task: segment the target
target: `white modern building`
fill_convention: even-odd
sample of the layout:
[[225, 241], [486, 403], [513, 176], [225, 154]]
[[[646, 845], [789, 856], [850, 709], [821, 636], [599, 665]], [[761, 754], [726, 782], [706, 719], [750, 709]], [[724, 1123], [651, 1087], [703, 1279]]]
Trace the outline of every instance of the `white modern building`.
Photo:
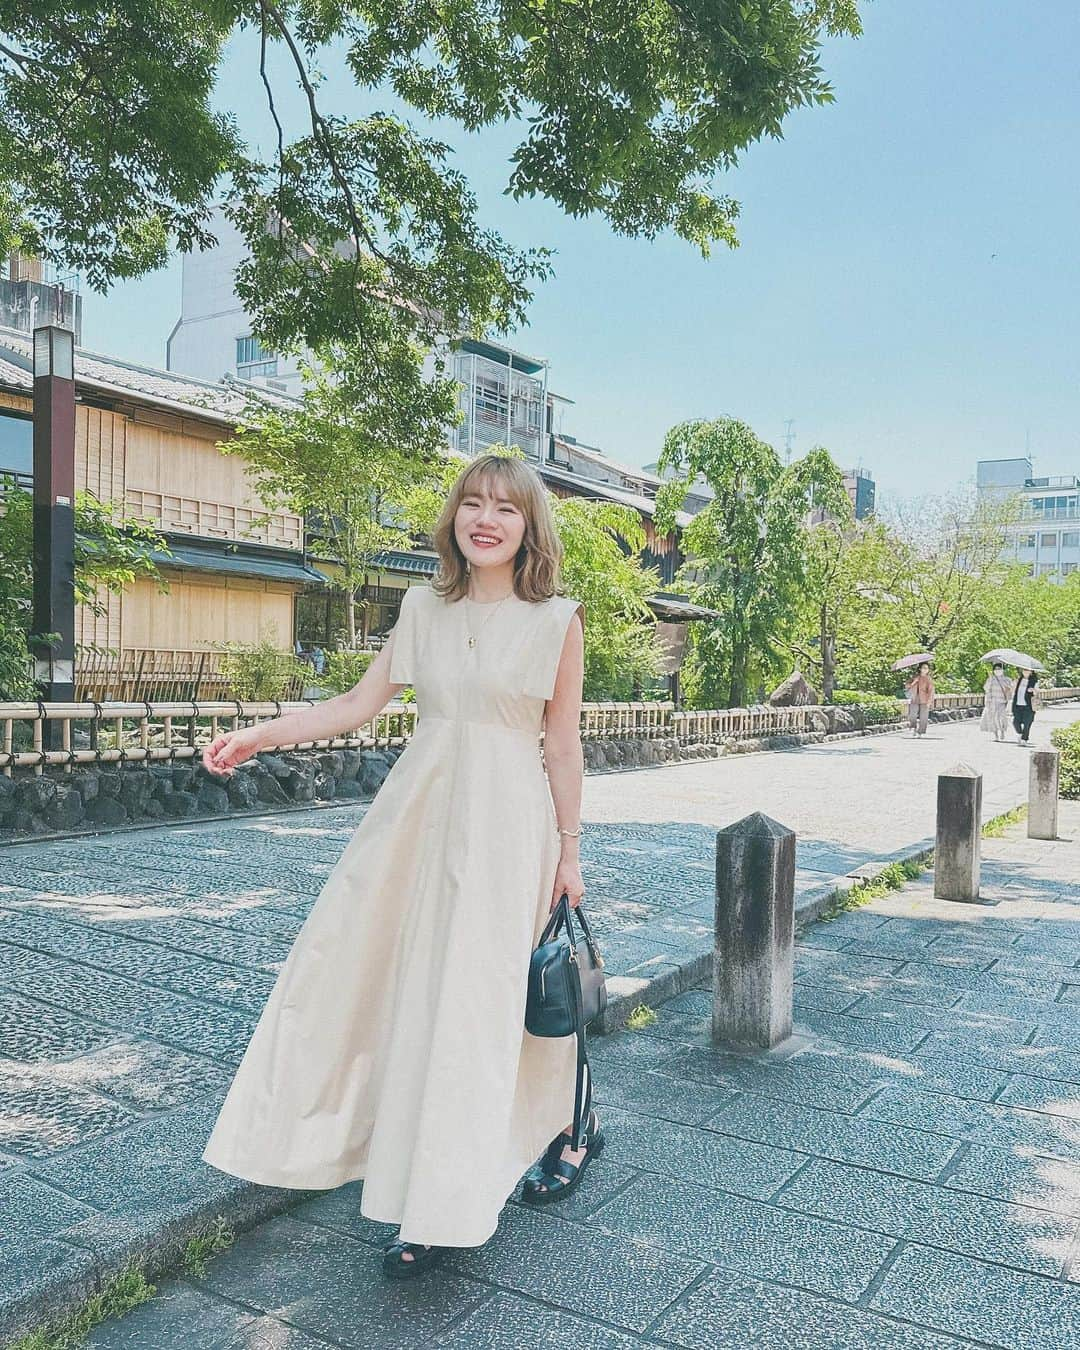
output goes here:
[[1034, 477], [1031, 458], [1025, 456], [1009, 459], [980, 461], [977, 466], [977, 489], [980, 496], [1019, 496], [1023, 505], [1022, 518], [1008, 530], [1007, 555], [1025, 565], [1033, 576], [1066, 577], [1080, 569], [1080, 479], [1076, 476]]
[[181, 313], [167, 341], [167, 369], [213, 383], [226, 378], [245, 380], [295, 397], [303, 391], [301, 377], [295, 361], [265, 350], [251, 332], [250, 321], [235, 291], [235, 272], [246, 255], [246, 246], [240, 233], [219, 210], [210, 225], [218, 241], [214, 248], [182, 255]]

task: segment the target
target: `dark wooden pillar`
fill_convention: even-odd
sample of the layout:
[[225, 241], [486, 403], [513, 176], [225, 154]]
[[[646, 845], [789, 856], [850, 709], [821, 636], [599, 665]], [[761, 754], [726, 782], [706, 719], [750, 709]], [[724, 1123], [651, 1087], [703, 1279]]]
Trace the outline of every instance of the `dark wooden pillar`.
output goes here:
[[[69, 330], [51, 326], [33, 330], [33, 634], [42, 639], [33, 643], [34, 671], [44, 701], [74, 700], [75, 626], [74, 560], [75, 432], [74, 336]], [[61, 730], [59, 722], [45, 728], [50, 743]]]

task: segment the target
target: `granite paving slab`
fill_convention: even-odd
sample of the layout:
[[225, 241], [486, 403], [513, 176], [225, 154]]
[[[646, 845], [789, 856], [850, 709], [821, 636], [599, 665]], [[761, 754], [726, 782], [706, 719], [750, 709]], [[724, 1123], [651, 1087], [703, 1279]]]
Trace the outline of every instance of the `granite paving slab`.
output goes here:
[[432, 1344], [454, 1350], [552, 1350], [563, 1345], [578, 1350], [632, 1350], [643, 1343], [639, 1338], [509, 1294], [500, 1292], [475, 1312], [468, 1315], [450, 1331], [439, 1335]]
[[974, 1101], [904, 1086], [886, 1088], [861, 1109], [859, 1116], [930, 1131], [941, 1137], [950, 1136], [976, 1143], [1003, 1143], [1048, 1155], [1069, 1158], [1080, 1152], [1080, 1121], [1035, 1111]]
[[882, 1170], [917, 1179], [934, 1180], [957, 1151], [958, 1140], [881, 1120], [772, 1101], [746, 1093], [711, 1119], [707, 1127], [722, 1133], [774, 1147], [784, 1147], [838, 1161], [857, 1163], [871, 1157]]
[[1052, 1080], [1060, 1080], [1066, 1084], [1080, 1084], [1080, 1050], [1060, 1044], [1032, 1044], [1028, 1040], [1014, 1041], [994, 1030], [974, 1032], [965, 1029], [956, 1031], [935, 1031], [915, 1052], [915, 1058], [962, 1054], [971, 1060], [1008, 1074], [1020, 1074]]
[[869, 1313], [800, 1290], [753, 1280], [726, 1272], [718, 1272], [683, 1297], [652, 1329], [662, 1342], [693, 1350], [842, 1350], [960, 1350], [971, 1343], [929, 1332], [926, 1328]]
[[1080, 1159], [1068, 1160], [1041, 1155], [1024, 1149], [972, 1145], [961, 1148], [942, 1183], [947, 1187], [1002, 1199], [1016, 1204], [1080, 1216]]
[[[259, 1311], [317, 1338], [332, 1337], [331, 1344], [364, 1350], [391, 1347], [414, 1350], [481, 1305], [489, 1295], [485, 1286], [442, 1268], [415, 1285], [387, 1283], [381, 1273], [380, 1254], [367, 1245], [284, 1215], [278, 1223], [268, 1224], [241, 1237], [234, 1247], [213, 1262], [204, 1279], [192, 1281], [198, 1288]], [[313, 1269], [320, 1273], [317, 1282], [311, 1279]]]
[[1061, 1350], [1080, 1343], [1080, 1289], [969, 1258], [913, 1246], [906, 1248], [887, 1273], [871, 1302], [875, 1309], [1008, 1350]]
[[1052, 1276], [1060, 1276], [1080, 1226], [1076, 1219], [1053, 1212], [974, 1196], [864, 1168], [858, 1168], [816, 1159], [783, 1188], [777, 1198], [778, 1203], [809, 1214], [937, 1247]]
[[755, 1278], [778, 1281], [854, 1303], [897, 1244], [894, 1238], [799, 1215], [724, 1192], [666, 1178], [639, 1178], [586, 1221], [587, 1226], [622, 1235], [631, 1242], [653, 1244], [657, 1249], [711, 1262]]
[[[260, 1350], [254, 1331], [257, 1315], [244, 1308], [206, 1294], [181, 1281], [168, 1281], [159, 1286], [157, 1295], [152, 1304], [139, 1306], [121, 1319], [108, 1322], [93, 1330], [84, 1342], [88, 1350], [175, 1350], [182, 1345], [187, 1350], [240, 1350], [240, 1346]], [[309, 1341], [312, 1348], [318, 1343]]]
[[704, 1264], [698, 1253], [677, 1245], [661, 1250], [649, 1242], [627, 1241], [612, 1234], [604, 1221], [595, 1215], [583, 1224], [565, 1222], [557, 1216], [511, 1205], [505, 1210], [497, 1234], [481, 1249], [454, 1251], [447, 1263], [454, 1271], [528, 1295], [567, 1311], [590, 1316], [624, 1330], [642, 1331], [704, 1271]]

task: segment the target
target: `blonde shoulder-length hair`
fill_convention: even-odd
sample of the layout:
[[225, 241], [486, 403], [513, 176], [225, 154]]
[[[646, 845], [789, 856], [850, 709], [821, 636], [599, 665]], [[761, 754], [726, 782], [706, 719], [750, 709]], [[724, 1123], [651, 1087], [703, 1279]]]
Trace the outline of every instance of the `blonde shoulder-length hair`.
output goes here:
[[479, 456], [466, 466], [453, 485], [433, 532], [434, 543], [440, 560], [438, 571], [432, 585], [437, 594], [453, 601], [467, 595], [468, 565], [455, 536], [454, 523], [457, 512], [464, 498], [472, 492], [485, 490], [510, 501], [524, 514], [525, 534], [514, 564], [514, 590], [518, 598], [530, 602], [542, 602], [558, 593], [563, 549], [557, 532], [546, 489], [537, 471], [520, 459], [494, 454]]

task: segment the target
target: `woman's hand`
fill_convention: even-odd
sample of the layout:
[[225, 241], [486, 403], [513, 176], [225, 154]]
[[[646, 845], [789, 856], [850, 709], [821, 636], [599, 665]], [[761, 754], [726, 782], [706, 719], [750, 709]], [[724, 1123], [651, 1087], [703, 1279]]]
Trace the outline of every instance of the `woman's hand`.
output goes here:
[[580, 903], [584, 894], [584, 886], [578, 861], [574, 859], [562, 858], [559, 863], [555, 878], [550, 907], [553, 911], [564, 892], [567, 894], [571, 907], [576, 908]]
[[231, 776], [236, 766], [249, 759], [264, 747], [261, 726], [252, 726], [220, 735], [204, 749], [202, 760], [204, 766], [210, 773], [220, 776]]

